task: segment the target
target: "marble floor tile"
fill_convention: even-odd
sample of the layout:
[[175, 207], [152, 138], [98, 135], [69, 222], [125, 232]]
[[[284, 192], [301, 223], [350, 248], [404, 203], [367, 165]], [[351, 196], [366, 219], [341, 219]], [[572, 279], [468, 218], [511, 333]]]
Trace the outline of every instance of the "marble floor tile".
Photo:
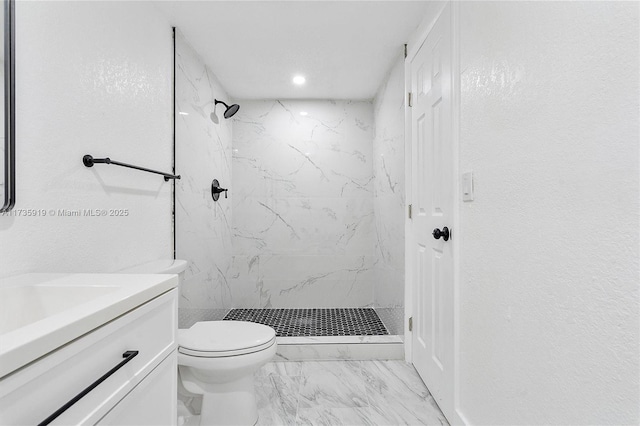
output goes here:
[[358, 376], [359, 379], [362, 379], [362, 366], [361, 361], [347, 360], [343, 361], [312, 361], [302, 362], [302, 375], [304, 376], [316, 373], [325, 373], [334, 374], [339, 376], [348, 375], [353, 375]]
[[362, 364], [362, 372], [366, 385], [367, 393], [371, 403], [377, 403], [384, 400], [391, 401], [399, 400], [404, 402], [419, 403], [423, 402], [431, 395], [416, 372], [413, 366], [403, 361], [371, 361]]
[[371, 420], [368, 407], [360, 408], [335, 408], [329, 409], [316, 407], [314, 408], [299, 409], [296, 421], [296, 425], [324, 426], [370, 426], [376, 426]]
[[448, 422], [438, 407], [433, 398], [413, 367], [403, 361], [349, 361], [277, 362], [269, 363], [259, 370], [255, 378], [259, 415], [258, 425], [331, 425], [370, 425], [374, 426], [393, 425], [421, 425], [448, 426]]
[[254, 379], [257, 403], [259, 412], [259, 425], [291, 425], [295, 424], [298, 405], [298, 399], [299, 377], [292, 378], [284, 376], [261, 376]]
[[448, 424], [433, 398], [412, 365], [402, 361], [371, 361], [362, 364], [362, 371], [366, 386], [367, 395], [371, 411], [371, 417], [378, 425], [412, 425], [416, 424], [439, 425], [444, 425]]
[[364, 407], [368, 406], [368, 401], [366, 396], [364, 384], [361, 378], [356, 379], [353, 377], [341, 377], [331, 374], [326, 374], [314, 373], [302, 378], [300, 390], [299, 408], [311, 408], [317, 406], [329, 408]]
[[327, 361], [325, 362], [307, 362], [303, 364], [299, 403], [299, 408], [312, 408], [316, 407], [333, 408], [364, 407], [368, 406], [364, 380], [361, 371], [360, 361]]
[[256, 376], [300, 376], [302, 373], [303, 362], [272, 362], [268, 363], [256, 372]]
[[380, 426], [418, 425], [433, 426], [440, 426], [438, 425], [448, 426], [449, 424], [431, 397], [428, 400], [418, 404], [402, 402], [389, 402], [383, 405], [370, 403], [370, 419], [373, 424]]

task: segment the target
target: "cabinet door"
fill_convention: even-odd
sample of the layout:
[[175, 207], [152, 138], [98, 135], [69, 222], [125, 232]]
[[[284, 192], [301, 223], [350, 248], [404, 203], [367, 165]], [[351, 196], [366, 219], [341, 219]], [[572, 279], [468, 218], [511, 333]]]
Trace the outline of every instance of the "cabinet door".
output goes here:
[[125, 351], [134, 350], [140, 353], [106, 379], [53, 421], [53, 425], [92, 425], [102, 418], [120, 401], [128, 394], [156, 367], [171, 354], [176, 353], [177, 311], [177, 289], [174, 289], [115, 319], [0, 380], [0, 425], [33, 425], [41, 422], [122, 361]]
[[176, 425], [177, 421], [177, 353], [174, 351], [146, 377], [110, 411], [97, 423], [102, 426], [149, 426]]

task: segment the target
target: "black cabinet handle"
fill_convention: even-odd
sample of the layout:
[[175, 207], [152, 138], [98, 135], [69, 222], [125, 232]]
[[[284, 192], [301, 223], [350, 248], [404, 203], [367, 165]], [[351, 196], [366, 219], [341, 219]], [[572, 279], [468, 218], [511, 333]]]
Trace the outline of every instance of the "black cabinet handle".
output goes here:
[[122, 355], [124, 360], [98, 379], [51, 415], [37, 425], [42, 426], [47, 425], [76, 403], [86, 395], [130, 361], [136, 356], [138, 355], [139, 351], [127, 351]]

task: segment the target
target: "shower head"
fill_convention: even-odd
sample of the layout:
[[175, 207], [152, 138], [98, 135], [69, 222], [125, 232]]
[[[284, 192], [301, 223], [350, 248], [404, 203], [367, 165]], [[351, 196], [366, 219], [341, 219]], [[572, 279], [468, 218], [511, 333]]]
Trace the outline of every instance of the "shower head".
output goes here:
[[227, 119], [231, 118], [232, 116], [236, 114], [240, 107], [236, 104], [228, 105], [225, 102], [217, 100], [214, 100], [214, 108], [219, 103], [224, 105], [226, 109], [224, 113], [224, 118]]

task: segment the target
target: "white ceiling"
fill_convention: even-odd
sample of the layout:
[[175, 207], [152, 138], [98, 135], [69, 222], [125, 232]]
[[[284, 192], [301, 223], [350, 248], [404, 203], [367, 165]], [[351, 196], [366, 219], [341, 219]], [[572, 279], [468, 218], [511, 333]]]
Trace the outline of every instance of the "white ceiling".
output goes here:
[[[209, 66], [233, 99], [372, 99], [394, 60], [402, 54], [404, 44], [425, 15], [430, 2], [420, 1], [174, 1], [158, 1], [158, 6], [181, 32]], [[304, 86], [293, 86], [292, 77], [297, 74], [305, 75], [307, 82]]]

